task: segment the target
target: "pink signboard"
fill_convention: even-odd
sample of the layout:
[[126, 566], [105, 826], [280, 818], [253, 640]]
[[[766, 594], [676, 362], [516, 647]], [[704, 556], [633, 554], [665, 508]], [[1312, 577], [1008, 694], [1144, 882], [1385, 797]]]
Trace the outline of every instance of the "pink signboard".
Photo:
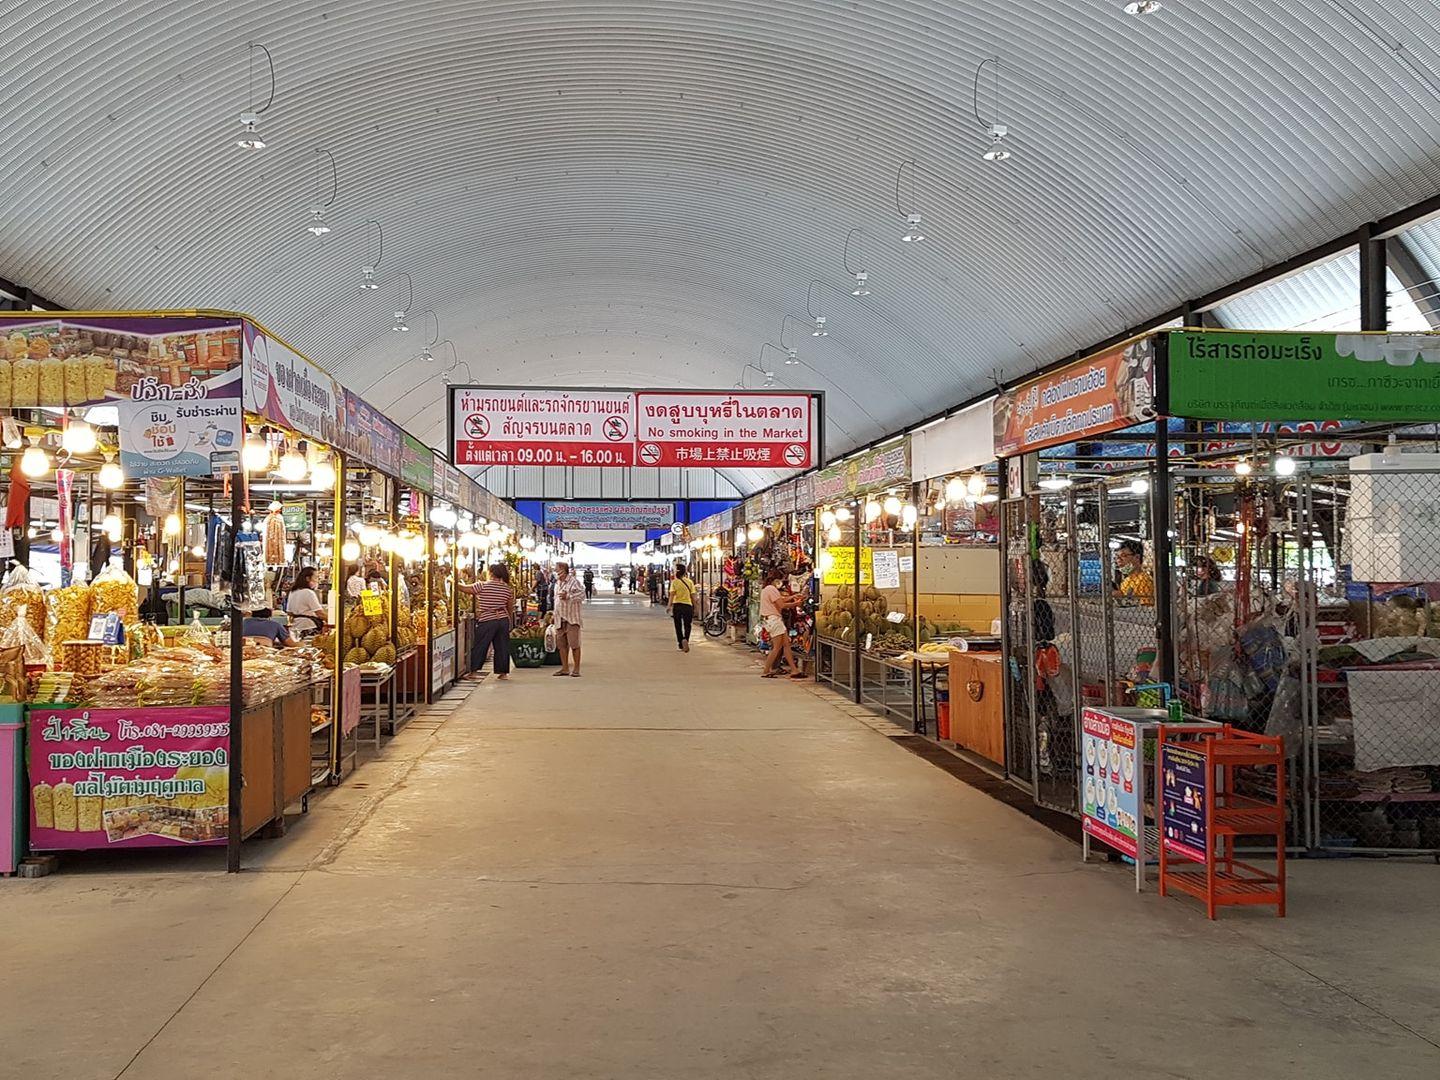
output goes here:
[[751, 467], [804, 470], [812, 466], [812, 398], [808, 394], [713, 391], [643, 391], [636, 393], [636, 453], [639, 464], [658, 467], [693, 466]]
[[29, 713], [30, 840], [35, 850], [74, 850], [119, 847], [222, 845], [226, 842], [228, 824], [230, 739], [229, 709], [222, 707], [108, 709], [84, 710], [36, 707]]

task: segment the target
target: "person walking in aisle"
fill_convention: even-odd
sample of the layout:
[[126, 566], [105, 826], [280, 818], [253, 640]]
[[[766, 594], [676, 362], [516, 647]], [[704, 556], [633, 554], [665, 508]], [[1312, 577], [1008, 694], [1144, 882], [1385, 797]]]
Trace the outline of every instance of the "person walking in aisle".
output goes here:
[[510, 669], [509, 637], [515, 606], [515, 595], [510, 583], [509, 569], [505, 564], [497, 562], [490, 567], [487, 581], [464, 587], [474, 595], [477, 621], [471, 651], [471, 671], [479, 671], [493, 648], [492, 669], [498, 680], [508, 680]]
[[632, 566], [629, 571], [628, 578], [628, 592], [633, 595], [636, 591], [636, 569]]
[[673, 620], [679, 649], [688, 653], [696, 596], [696, 592], [693, 581], [688, 576], [688, 567], [683, 563], [677, 563], [670, 589], [668, 609]]
[[792, 678], [805, 678], [793, 655], [788, 628], [784, 619], [784, 612], [791, 610], [805, 602], [805, 595], [784, 594], [778, 585], [786, 577], [780, 569], [773, 568], [766, 573], [760, 599], [760, 612], [762, 624], [770, 638], [771, 646], [770, 654], [765, 663], [762, 678], [773, 678], [779, 674], [778, 667], [783, 662]]
[[652, 605], [658, 602], [659, 598], [660, 584], [660, 576], [657, 570], [651, 566], [646, 575], [646, 582], [650, 601]]
[[618, 565], [613, 572], [612, 578], [615, 594], [620, 594], [622, 590], [623, 580], [623, 572]]
[[549, 609], [549, 580], [543, 567], [536, 569], [534, 591], [538, 614], [543, 618]]
[[594, 574], [592, 568], [586, 567], [583, 573], [583, 583], [584, 595], [586, 599], [593, 599], [594, 593]]
[[584, 586], [572, 572], [568, 563], [560, 562], [556, 564], [556, 575], [553, 593], [554, 619], [557, 635], [557, 648], [561, 661], [561, 667], [554, 676], [580, 676], [582, 603], [591, 590], [590, 570], [586, 571], [587, 582]]

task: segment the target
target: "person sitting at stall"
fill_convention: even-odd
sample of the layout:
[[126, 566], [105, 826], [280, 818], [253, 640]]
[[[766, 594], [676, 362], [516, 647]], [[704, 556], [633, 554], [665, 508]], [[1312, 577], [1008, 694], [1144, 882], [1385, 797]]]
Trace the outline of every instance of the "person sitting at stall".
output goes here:
[[317, 632], [325, 627], [327, 622], [327, 610], [314, 587], [316, 569], [311, 565], [300, 570], [285, 602], [285, 612], [290, 615], [295, 634]]
[[1155, 589], [1153, 576], [1144, 566], [1144, 547], [1138, 540], [1124, 540], [1115, 553], [1115, 563], [1121, 576], [1114, 591], [1114, 596], [1140, 606], [1152, 606], [1155, 601]]
[[1192, 588], [1194, 595], [1202, 597], [1221, 593], [1225, 583], [1219, 565], [1213, 557], [1201, 555], [1195, 558], [1192, 566], [1193, 580]]
[[298, 644], [292, 636], [288, 627], [273, 617], [273, 612], [268, 608], [255, 608], [245, 613], [242, 623], [242, 635], [248, 638], [252, 637], [264, 640], [277, 648], [281, 648]]

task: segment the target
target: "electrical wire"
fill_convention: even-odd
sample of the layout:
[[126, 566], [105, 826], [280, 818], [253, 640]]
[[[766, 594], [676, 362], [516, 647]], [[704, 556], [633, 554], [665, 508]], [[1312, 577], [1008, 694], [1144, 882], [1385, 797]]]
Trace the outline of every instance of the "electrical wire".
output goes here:
[[380, 223], [377, 219], [368, 219], [366, 223], [375, 225], [377, 230], [378, 238], [378, 252], [374, 262], [371, 265], [371, 271], [378, 270], [381, 261], [383, 257], [383, 229]]
[[[318, 208], [323, 210], [333, 206], [338, 196], [338, 167], [334, 154], [325, 149], [316, 147], [315, 152], [315, 183], [314, 187]], [[323, 204], [318, 203], [318, 197], [320, 190], [320, 170], [319, 155], [324, 155], [329, 159], [332, 175], [331, 197]]]
[[848, 261], [848, 253], [852, 239], [857, 233], [866, 236], [869, 240], [869, 234], [865, 233], [863, 229], [859, 227], [854, 227], [847, 233], [844, 246], [844, 250], [842, 254], [842, 264], [847, 273], [853, 276], [859, 271], [851, 267]]
[[[251, 42], [247, 44], [248, 58], [247, 99], [250, 107], [249, 111], [257, 115], [265, 113], [273, 103], [276, 91], [275, 67], [272, 55], [266, 46], [257, 42]], [[265, 54], [269, 71], [270, 89], [266, 104], [257, 110], [254, 105], [253, 82], [253, 54], [257, 48]]]
[[[978, 124], [987, 129], [999, 121], [999, 96], [1000, 62], [998, 57], [987, 57], [977, 66], [974, 79], [972, 110]], [[986, 65], [994, 64], [995, 91], [994, 96], [995, 115], [993, 120], [987, 123], [979, 114], [979, 98], [981, 78]]]
[[[919, 169], [914, 158], [902, 160], [897, 169], [895, 188], [895, 203], [898, 214], [903, 218], [907, 218], [913, 211], [915, 199], [916, 174]], [[902, 209], [900, 191], [905, 165], [911, 166], [910, 204], [911, 210]]]

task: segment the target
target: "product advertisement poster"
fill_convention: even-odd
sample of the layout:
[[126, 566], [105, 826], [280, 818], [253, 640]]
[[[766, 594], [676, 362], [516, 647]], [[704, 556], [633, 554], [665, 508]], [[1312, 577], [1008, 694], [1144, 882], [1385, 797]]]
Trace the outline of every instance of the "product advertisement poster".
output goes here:
[[892, 550], [875, 550], [872, 562], [875, 587], [879, 589], [898, 589], [901, 584], [901, 569], [899, 552]]
[[453, 459], [457, 465], [630, 466], [634, 457], [635, 405], [633, 392], [466, 388], [452, 391], [454, 448]]
[[434, 470], [433, 463], [435, 456], [430, 448], [408, 434], [402, 434], [400, 477], [403, 483], [410, 487], [428, 493], [434, 492]]
[[236, 471], [244, 435], [240, 372], [237, 367], [203, 381], [194, 379], [178, 388], [146, 376], [133, 385], [129, 397], [117, 402], [120, 463], [127, 477], [197, 477]]
[[218, 845], [226, 842], [229, 798], [229, 710], [224, 707], [105, 709], [76, 710], [32, 707], [28, 721], [31, 846], [37, 850], [81, 850], [94, 848]]
[[1160, 746], [1159, 767], [1162, 805], [1161, 810], [1162, 839], [1167, 850], [1196, 861], [1205, 861], [1208, 845], [1205, 800], [1208, 783], [1206, 759], [1201, 751], [1167, 743]]
[[622, 530], [628, 531], [662, 529], [669, 529], [674, 521], [674, 504], [670, 502], [632, 502], [572, 501], [568, 502], [545, 502], [543, 511], [544, 527], [548, 530]]
[[301, 434], [335, 445], [337, 421], [342, 414], [342, 389], [327, 373], [278, 341], [269, 337], [252, 322], [244, 325], [245, 349], [244, 405], [246, 410]]
[[10, 408], [78, 406], [108, 404], [130, 399], [136, 385], [147, 383], [154, 393], [176, 391], [238, 369], [241, 361], [241, 323], [234, 318], [214, 317], [123, 315], [43, 319], [33, 312], [0, 315], [0, 361], [9, 361]]
[[400, 475], [402, 438], [402, 430], [377, 409], [352, 392], [343, 390], [344, 409], [343, 422], [332, 441], [343, 451], [358, 458], [392, 476]]
[[1218, 332], [1168, 332], [1169, 413], [1194, 419], [1261, 420], [1288, 421], [1299, 415], [1361, 421], [1440, 421], [1440, 334], [1330, 334]]
[[686, 466], [743, 466], [801, 470], [812, 466], [812, 396], [789, 393], [643, 391], [636, 394], [638, 460], [644, 465], [663, 467]]
[[997, 396], [993, 404], [994, 441], [996, 457], [1009, 457], [1123, 428], [1154, 416], [1154, 337], [1146, 337], [1102, 354], [1078, 362]]
[[1097, 709], [1085, 708], [1082, 715], [1082, 825], [1085, 832], [1114, 849], [1133, 858], [1138, 857], [1140, 830], [1143, 826], [1143, 797], [1138, 784], [1137, 732], [1134, 724]]
[[[827, 585], [855, 585], [855, 552], [852, 546], [836, 546], [824, 549], [821, 562], [823, 583]], [[874, 564], [874, 549], [865, 546], [861, 551], [861, 562], [860, 585], [872, 585]]]

